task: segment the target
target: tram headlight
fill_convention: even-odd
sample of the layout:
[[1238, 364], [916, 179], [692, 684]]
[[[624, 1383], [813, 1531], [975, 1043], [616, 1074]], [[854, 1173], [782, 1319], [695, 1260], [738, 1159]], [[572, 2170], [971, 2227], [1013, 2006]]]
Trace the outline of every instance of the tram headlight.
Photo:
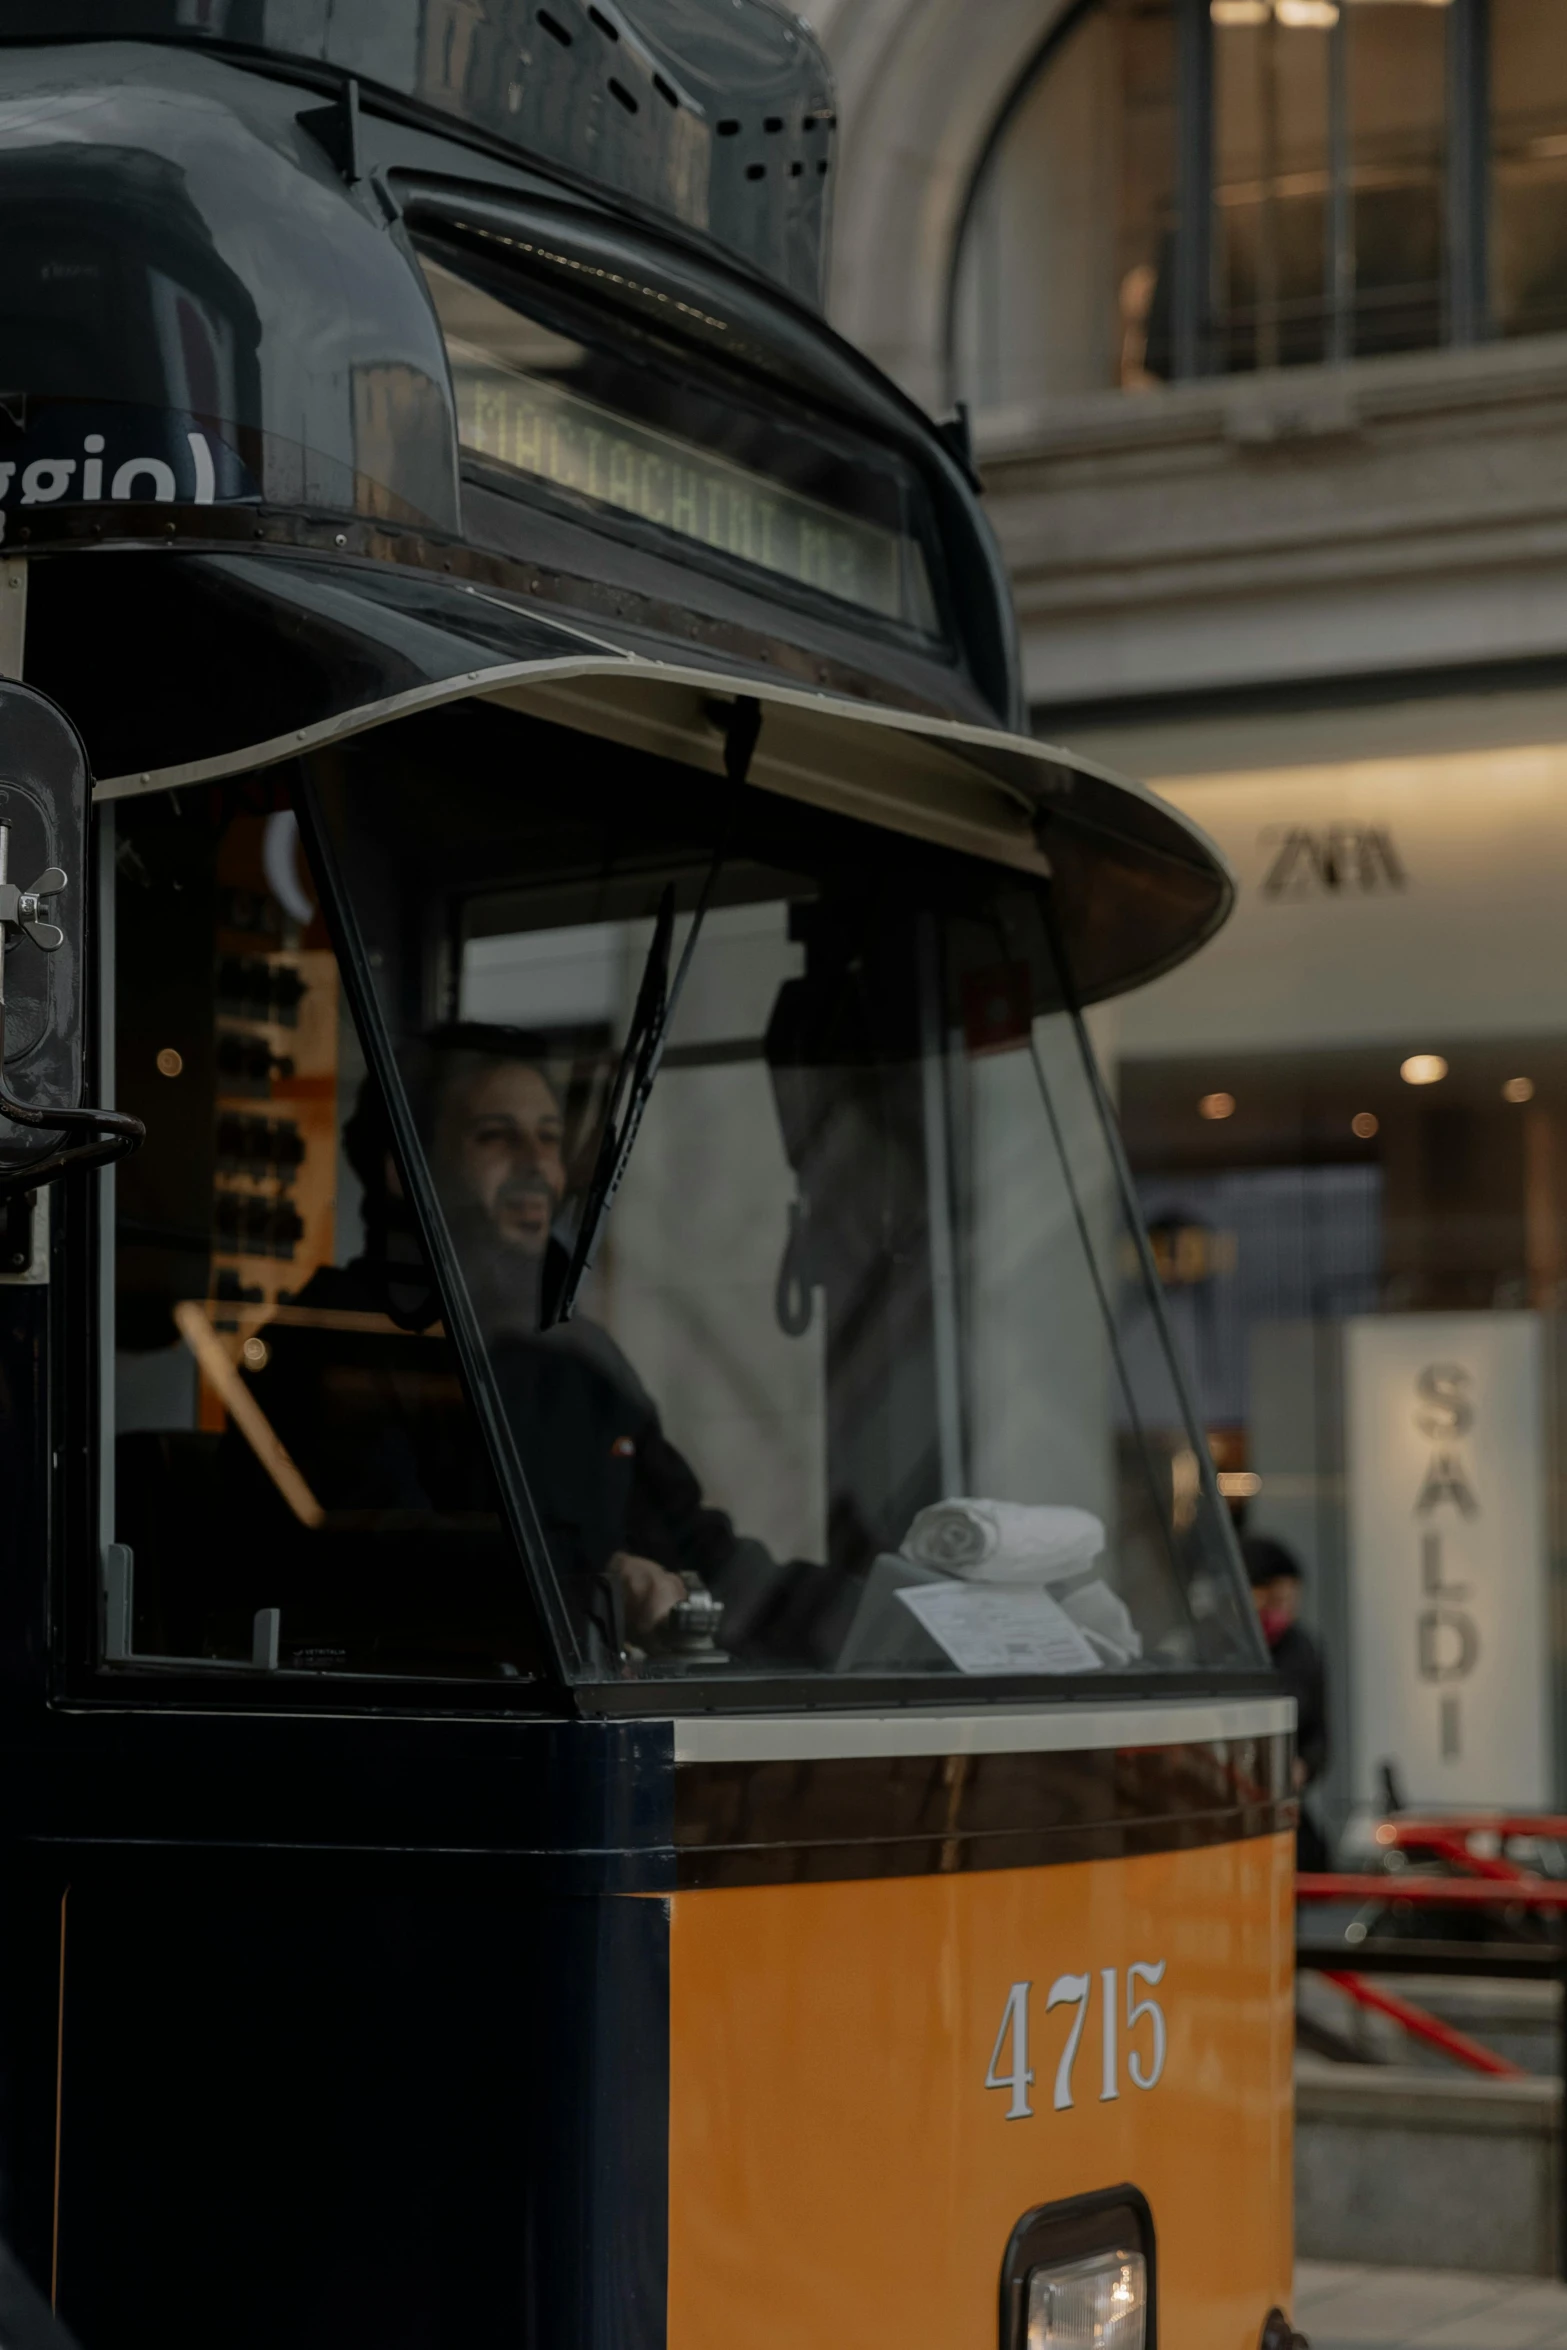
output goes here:
[[1031, 2269], [1027, 2282], [1026, 2350], [1144, 2350], [1147, 2307], [1147, 2264], [1140, 2250], [1113, 2248], [1078, 2259]]
[[1157, 2264], [1154, 2219], [1145, 2196], [1131, 2183], [1072, 2196], [1025, 2212], [1014, 2228], [1002, 2261], [999, 2350], [1152, 2350], [1157, 2336]]

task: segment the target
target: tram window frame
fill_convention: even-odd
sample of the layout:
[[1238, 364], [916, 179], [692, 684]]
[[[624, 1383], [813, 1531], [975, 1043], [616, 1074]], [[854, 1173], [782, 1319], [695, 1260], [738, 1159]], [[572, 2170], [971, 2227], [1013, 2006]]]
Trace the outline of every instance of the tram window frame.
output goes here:
[[[870, 1670], [743, 1665], [726, 1656], [717, 1669], [689, 1666], [673, 1674], [609, 1672], [583, 1652], [569, 1612], [564, 1584], [490, 1366], [488, 1349], [405, 1079], [401, 1057], [385, 1007], [388, 969], [399, 965], [383, 938], [366, 933], [334, 820], [327, 812], [317, 763], [311, 762], [299, 803], [307, 854], [334, 914], [334, 934], [345, 984], [370, 1065], [378, 1074], [429, 1263], [439, 1284], [447, 1321], [464, 1363], [467, 1386], [482, 1411], [518, 1546], [528, 1563], [536, 1602], [554, 1640], [560, 1678], [581, 1711], [605, 1715], [676, 1716], [699, 1712], [846, 1711], [887, 1703], [948, 1712], [996, 1699], [1041, 1704], [1112, 1702], [1124, 1698], [1276, 1695], [1277, 1681], [1264, 1658], [1237, 1556], [1226, 1561], [1241, 1651], [1177, 1664], [1060, 1672], [875, 1667]], [[1063, 996], [1060, 1014], [1071, 1030], [1070, 1057], [1084, 1059], [1077, 1078], [1098, 1090], [1100, 1117], [1110, 1113], [1098, 1079], [1089, 1076], [1093, 1051], [1080, 1015]], [[1123, 1158], [1113, 1147], [1108, 1165], [1119, 1214], [1133, 1216], [1137, 1206]], [[1204, 1501], [1223, 1516], [1210, 1466], [1197, 1472]], [[1190, 1446], [1201, 1442], [1184, 1392], [1177, 1404]], [[692, 767], [691, 786], [711, 789], [713, 778]], [[650, 754], [634, 754], [655, 772], [664, 763]], [[806, 810], [786, 795], [778, 795], [781, 808]], [[1059, 957], [1059, 941], [1051, 934], [1046, 957]], [[450, 951], [449, 911], [439, 931]], [[499, 713], [483, 713], [490, 723], [509, 724]], [[1177, 1569], [1183, 1605], [1189, 1597]]]
[[[60, 1195], [66, 1212], [56, 1238], [50, 1304], [60, 1345], [60, 1406], [67, 1427], [81, 1432], [74, 1443], [56, 1451], [54, 1498], [63, 1572], [54, 1651], [69, 1696], [138, 1708], [220, 1707], [237, 1712], [511, 1715], [549, 1719], [569, 1714], [570, 1705], [542, 1602], [548, 1595], [512, 1519], [509, 1495], [495, 1474], [492, 1446], [483, 1449], [498, 1508], [497, 1532], [510, 1553], [524, 1644], [532, 1647], [532, 1661], [497, 1680], [466, 1670], [324, 1665], [298, 1667], [201, 1655], [144, 1653], [133, 1648], [132, 1562], [119, 1537], [117, 1358], [118, 1171], [114, 1166]], [[119, 810], [112, 801], [95, 808], [93, 866], [97, 909], [91, 1054], [102, 1099], [114, 1101], [118, 1038], [119, 928], [117, 921]], [[319, 886], [319, 908], [334, 963], [342, 1017], [355, 1023], [352, 997], [344, 977], [344, 943], [329, 889]], [[482, 1420], [459, 1360], [463, 1410], [482, 1435]], [[198, 801], [201, 787], [186, 787], [173, 801]], [[74, 1481], [68, 1463], [74, 1451], [84, 1474]], [[300, 814], [297, 780], [287, 799]]]
[[[872, 464], [892, 472], [905, 504], [906, 522], [897, 534], [921, 564], [934, 620], [930, 629], [720, 549], [620, 507], [521, 472], [458, 441], [461, 477], [523, 509], [529, 506], [849, 632], [862, 633], [926, 659], [953, 665], [962, 658], [964, 639], [940, 525], [941, 498], [912, 442], [869, 435], [862, 420], [803, 391], [798, 394], [799, 424], [825, 449], [849, 465]], [[523, 261], [484, 251], [476, 230], [464, 236], [458, 206], [422, 197], [408, 206], [404, 224], [443, 338], [439, 303], [425, 273], [426, 260], [541, 327], [613, 358], [643, 352], [646, 363], [672, 384], [746, 410], [762, 431], [785, 435], [792, 428], [777, 401], [778, 366], [767, 372], [768, 353], [750, 333], [737, 334], [735, 355], [715, 353], [712, 336], [674, 333], [638, 314], [629, 301], [578, 295]], [[695, 460], [727, 463], [694, 437], [689, 442]], [[700, 320], [696, 304], [673, 303]]]
[[[1069, 1675], [881, 1672], [714, 1671], [622, 1682], [595, 1675], [576, 1654], [553, 1563], [521, 1475], [501, 1475], [499, 1499], [542, 1642], [538, 1678], [506, 1684], [423, 1673], [416, 1676], [213, 1672], [198, 1657], [146, 1669], [137, 1657], [112, 1665], [101, 1653], [103, 1582], [112, 1480], [112, 1319], [85, 1307], [69, 1325], [92, 1330], [81, 1423], [92, 1431], [82, 1450], [100, 1466], [75, 1492], [66, 1478], [56, 1485], [64, 1519], [80, 1528], [86, 1575], [69, 1569], [64, 1625], [70, 1693], [123, 1706], [221, 1705], [228, 1710], [561, 1715], [678, 1716], [695, 1712], [836, 1712], [889, 1703], [937, 1712], [1002, 1700], [1034, 1705], [1200, 1695], [1249, 1696], [1275, 1690], [1273, 1675], [1238, 1658], [1166, 1669]], [[407, 1104], [379, 1003], [374, 962], [323, 820], [314, 779], [302, 772], [293, 799], [337, 963], [339, 982], [368, 1064], [380, 1074], [395, 1148], [416, 1205], [425, 1253], [445, 1301], [469, 1401], [488, 1433], [491, 1461], [501, 1468], [512, 1445], [493, 1405], [462, 1277]], [[114, 811], [101, 810], [100, 887], [109, 890], [98, 1005], [105, 1041], [114, 1035], [112, 896]], [[97, 1203], [95, 1238], [104, 1250], [98, 1288], [113, 1281], [113, 1229]], [[82, 1248], [71, 1259], [73, 1274], [84, 1279], [94, 1251]], [[100, 1203], [112, 1194], [113, 1174], [97, 1179]]]

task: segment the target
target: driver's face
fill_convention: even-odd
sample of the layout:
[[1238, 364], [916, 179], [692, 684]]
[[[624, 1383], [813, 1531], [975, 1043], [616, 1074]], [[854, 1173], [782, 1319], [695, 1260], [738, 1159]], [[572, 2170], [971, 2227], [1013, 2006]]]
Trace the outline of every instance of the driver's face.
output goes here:
[[451, 1089], [441, 1107], [437, 1126], [437, 1157], [443, 1171], [465, 1203], [480, 1208], [500, 1241], [528, 1256], [541, 1255], [546, 1247], [554, 1213], [566, 1189], [562, 1118], [554, 1095], [539, 1070], [523, 1062], [498, 1062]]

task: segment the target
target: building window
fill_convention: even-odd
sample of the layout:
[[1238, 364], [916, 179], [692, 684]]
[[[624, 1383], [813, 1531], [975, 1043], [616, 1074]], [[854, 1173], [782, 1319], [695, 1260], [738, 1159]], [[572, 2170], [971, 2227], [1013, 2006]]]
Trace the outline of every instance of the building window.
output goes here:
[[1004, 114], [974, 186], [958, 254], [952, 309], [952, 372], [958, 395], [991, 409], [1112, 388], [1141, 392], [1173, 379], [1341, 361], [1567, 328], [1567, 0], [1093, 0], [1067, 12]]
[[1218, 373], [1433, 347], [1443, 340], [1443, 271], [1446, 176], [1446, 9], [1400, 0], [1363, 0], [1337, 11], [1330, 0], [1281, 0], [1287, 16], [1256, 0], [1213, 0], [1212, 365]]
[[1508, 337], [1567, 329], [1567, 7], [1559, 0], [1491, 0], [1492, 62], [1490, 99], [1492, 310], [1495, 331]]

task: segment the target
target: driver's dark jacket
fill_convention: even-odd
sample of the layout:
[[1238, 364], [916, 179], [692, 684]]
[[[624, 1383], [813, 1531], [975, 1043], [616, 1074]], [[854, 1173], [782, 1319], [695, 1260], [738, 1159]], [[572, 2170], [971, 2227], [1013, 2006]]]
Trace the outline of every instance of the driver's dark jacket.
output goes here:
[[[774, 1561], [761, 1544], [738, 1536], [729, 1515], [707, 1504], [691, 1466], [664, 1433], [656, 1406], [607, 1332], [576, 1323], [544, 1335], [501, 1335], [489, 1348], [495, 1391], [522, 1462], [532, 1506], [573, 1613], [619, 1646], [615, 1596], [604, 1573], [617, 1550], [649, 1558], [674, 1572], [693, 1572], [726, 1602], [725, 1646], [780, 1662], [818, 1663], [817, 1619], [829, 1592], [825, 1569]], [[427, 1336], [273, 1322], [263, 1327], [270, 1360], [247, 1384], [320, 1505], [332, 1517], [458, 1520], [499, 1509], [489, 1460], [448, 1342]], [[318, 1269], [296, 1298], [296, 1307], [326, 1315], [385, 1315], [389, 1286], [379, 1261]], [[224, 1445], [230, 1500], [275, 1522], [284, 1505], [242, 1438], [231, 1429]]]

